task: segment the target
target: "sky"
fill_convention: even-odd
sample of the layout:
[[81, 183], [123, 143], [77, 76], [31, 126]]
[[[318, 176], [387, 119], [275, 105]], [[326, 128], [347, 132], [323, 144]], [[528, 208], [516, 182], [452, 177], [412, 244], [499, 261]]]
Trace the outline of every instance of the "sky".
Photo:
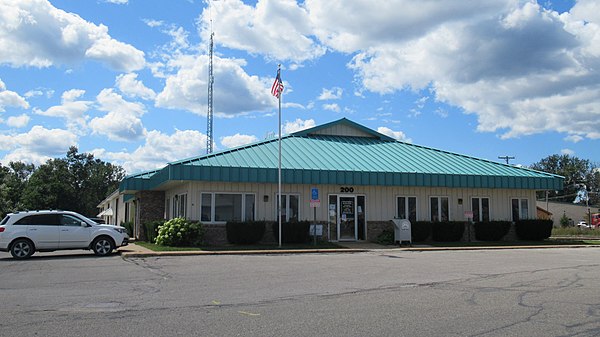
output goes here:
[[38, 165], [51, 158], [64, 157], [70, 146], [125, 168], [128, 174], [163, 167], [168, 162], [205, 154], [207, 150], [208, 55], [210, 34], [214, 32], [214, 97], [213, 144], [214, 152], [278, 136], [278, 100], [269, 93], [279, 64], [285, 88], [282, 97], [282, 127], [284, 134], [346, 118], [398, 140], [499, 162], [499, 156], [512, 156], [511, 164], [528, 166], [552, 154], [567, 154], [600, 163], [600, 1], [444, 0], [304, 0], [261, 0], [257, 1], [219, 0], [0, 0], [0, 164], [21, 161]]

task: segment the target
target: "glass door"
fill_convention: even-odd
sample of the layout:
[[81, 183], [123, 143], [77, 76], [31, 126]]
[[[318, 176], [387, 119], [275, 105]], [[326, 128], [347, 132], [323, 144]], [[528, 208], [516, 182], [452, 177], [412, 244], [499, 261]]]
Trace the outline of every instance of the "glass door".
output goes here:
[[338, 196], [338, 237], [340, 241], [357, 241], [357, 224], [356, 207], [357, 205], [356, 200], [356, 196]]

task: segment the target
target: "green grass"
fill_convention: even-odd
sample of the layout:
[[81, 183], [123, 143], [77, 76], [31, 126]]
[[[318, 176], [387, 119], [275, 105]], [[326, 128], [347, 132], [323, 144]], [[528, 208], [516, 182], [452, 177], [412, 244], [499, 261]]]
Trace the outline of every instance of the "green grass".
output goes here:
[[583, 237], [581, 236], [588, 237], [600, 237], [600, 229], [583, 229], [575, 227], [561, 227], [559, 228], [552, 228], [552, 236], [572, 236]]
[[331, 249], [340, 248], [342, 247], [334, 243], [326, 242], [319, 242], [316, 246], [311, 243], [309, 244], [285, 244], [280, 247], [276, 244], [237, 245], [212, 246], [192, 247], [177, 247], [163, 246], [142, 241], [136, 241], [135, 244], [154, 251], [225, 251], [248, 250], [276, 250], [283, 249], [281, 250], [290, 249]]
[[534, 246], [557, 245], [600, 245], [600, 240], [569, 239], [555, 239], [551, 238], [543, 241], [497, 241], [457, 242], [430, 242], [424, 243], [436, 247], [484, 247], [488, 246], [490, 247], [513, 246]]

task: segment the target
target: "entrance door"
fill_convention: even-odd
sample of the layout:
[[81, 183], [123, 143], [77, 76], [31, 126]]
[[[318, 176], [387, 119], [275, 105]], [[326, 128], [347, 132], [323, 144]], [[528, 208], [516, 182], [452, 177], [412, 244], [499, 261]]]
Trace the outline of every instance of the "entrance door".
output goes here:
[[338, 201], [338, 237], [340, 241], [357, 241], [357, 231], [356, 202], [356, 196], [339, 196]]

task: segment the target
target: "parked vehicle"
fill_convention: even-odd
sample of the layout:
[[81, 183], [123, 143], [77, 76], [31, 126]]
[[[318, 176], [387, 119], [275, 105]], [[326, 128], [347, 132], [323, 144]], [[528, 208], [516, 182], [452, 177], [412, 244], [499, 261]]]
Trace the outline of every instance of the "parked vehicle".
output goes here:
[[583, 221], [579, 221], [577, 225], [575, 225], [579, 228], [584, 229], [590, 229], [593, 227], [590, 225], [586, 223], [588, 222]]
[[591, 215], [591, 223], [592, 227], [597, 229], [600, 228], [600, 213], [594, 213], [592, 214]]
[[91, 249], [98, 256], [105, 256], [111, 254], [114, 249], [128, 244], [129, 238], [127, 231], [124, 227], [111, 225], [99, 224], [76, 212], [53, 210], [41, 210], [39, 211], [29, 211], [10, 213], [0, 222], [0, 251], [9, 251], [14, 258], [21, 259], [28, 258], [37, 251], [51, 251], [69, 249]]

